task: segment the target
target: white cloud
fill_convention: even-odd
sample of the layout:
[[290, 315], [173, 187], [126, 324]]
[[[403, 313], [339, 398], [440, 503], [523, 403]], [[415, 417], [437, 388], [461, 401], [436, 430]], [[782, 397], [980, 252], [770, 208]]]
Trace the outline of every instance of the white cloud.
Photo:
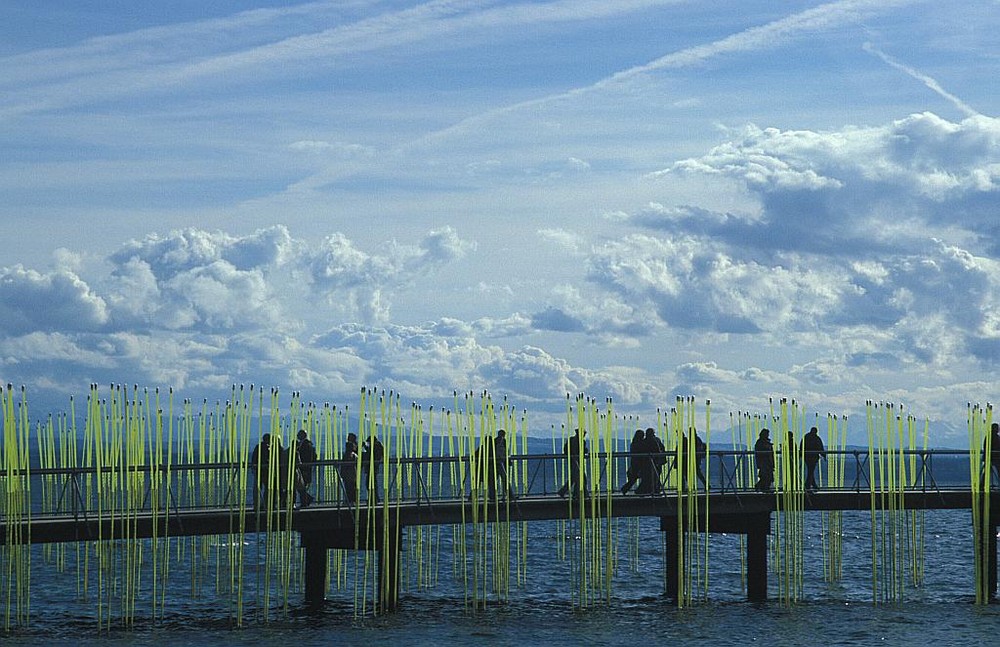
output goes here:
[[892, 206], [905, 213], [905, 218], [933, 223], [946, 219], [951, 224], [970, 226], [993, 222], [993, 212], [984, 212], [978, 201], [1000, 190], [1000, 119], [978, 116], [954, 124], [928, 112], [898, 120], [886, 126], [862, 128], [849, 127], [837, 132], [787, 131], [749, 126], [739, 138], [716, 147], [705, 155], [677, 162], [667, 172], [719, 175], [740, 179], [762, 201], [765, 221], [776, 229], [790, 227], [805, 247], [813, 239], [835, 234], [846, 240], [862, 238], [857, 232], [874, 219], [883, 219]]
[[545, 228], [537, 230], [537, 235], [542, 239], [550, 241], [560, 247], [572, 253], [578, 252], [583, 244], [584, 238], [578, 234], [561, 228]]
[[347, 306], [349, 315], [360, 316], [363, 322], [383, 324], [389, 321], [392, 290], [415, 280], [443, 265], [461, 259], [470, 251], [475, 249], [475, 243], [461, 238], [451, 227], [445, 227], [431, 231], [414, 245], [404, 245], [393, 242], [382, 255], [369, 254], [359, 249], [343, 234], [337, 233], [327, 237], [316, 250], [305, 250], [300, 257], [307, 268], [313, 288], [332, 302], [338, 300]]
[[15, 335], [36, 331], [83, 331], [101, 329], [108, 321], [108, 310], [106, 302], [72, 271], [60, 270], [45, 274], [18, 266], [0, 269], [0, 335]]
[[261, 229], [248, 236], [235, 236], [219, 231], [212, 232], [200, 229], [190, 228], [163, 235], [153, 233], [140, 240], [131, 240], [124, 244], [121, 249], [110, 257], [111, 262], [122, 265], [133, 259], [141, 260], [149, 266], [158, 280], [167, 280], [182, 272], [207, 266], [218, 261], [225, 261], [240, 270], [263, 269], [278, 266], [294, 255], [294, 246], [287, 229], [280, 224], [265, 229]]
[[340, 142], [332, 142], [312, 140], [299, 140], [289, 145], [290, 149], [294, 151], [329, 156], [342, 160], [367, 159], [375, 156], [376, 150], [372, 147], [359, 144], [351, 144]]

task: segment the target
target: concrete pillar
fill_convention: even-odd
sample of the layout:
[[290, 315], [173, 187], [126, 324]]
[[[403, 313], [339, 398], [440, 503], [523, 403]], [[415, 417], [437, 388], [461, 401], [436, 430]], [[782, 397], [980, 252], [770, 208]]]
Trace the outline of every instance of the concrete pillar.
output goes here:
[[401, 575], [400, 570], [400, 564], [402, 533], [400, 527], [390, 523], [388, 531], [388, 545], [384, 539], [379, 547], [378, 566], [378, 599], [380, 612], [392, 612], [398, 608]]
[[680, 578], [682, 575], [678, 563], [679, 554], [678, 527], [677, 519], [664, 517], [661, 521], [661, 529], [664, 533], [665, 547], [665, 569], [666, 595], [674, 604], [678, 604]]
[[749, 602], [765, 602], [767, 598], [767, 539], [770, 529], [770, 514], [758, 514], [748, 519], [746, 552], [747, 564], [747, 597]]
[[322, 605], [325, 600], [326, 577], [328, 566], [328, 550], [322, 545], [306, 546], [305, 563], [305, 601], [307, 605], [314, 606]]
[[997, 535], [997, 517], [992, 517], [986, 535], [984, 538], [984, 547], [986, 551], [987, 563], [988, 586], [987, 591], [990, 600], [995, 600], [997, 595], [998, 582], [997, 561], [997, 550], [998, 546]]

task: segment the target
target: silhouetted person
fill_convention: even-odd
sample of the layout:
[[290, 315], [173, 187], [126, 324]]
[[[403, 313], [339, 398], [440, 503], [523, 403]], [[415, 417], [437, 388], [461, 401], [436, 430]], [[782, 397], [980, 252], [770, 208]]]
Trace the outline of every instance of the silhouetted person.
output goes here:
[[779, 451], [782, 456], [787, 456], [787, 463], [782, 465], [787, 465], [788, 472], [782, 472], [784, 485], [782, 489], [794, 490], [800, 485], [797, 481], [801, 476], [798, 463], [799, 457], [796, 451], [796, 446], [793, 433], [790, 429], [787, 433], [787, 439], [786, 443], [783, 447], [779, 447]]
[[306, 488], [310, 487], [313, 479], [314, 465], [318, 457], [314, 444], [308, 438], [305, 430], [299, 430], [297, 437], [297, 453], [299, 464], [301, 477]]
[[[984, 439], [983, 452], [983, 474], [984, 486], [989, 490], [992, 486], [991, 482], [994, 471], [1000, 480], [1000, 423], [992, 423], [991, 428], [990, 435]], [[990, 468], [987, 474], [986, 465], [988, 460]]]
[[[293, 490], [292, 504], [297, 494], [300, 509], [307, 507], [313, 502], [314, 498], [308, 491], [308, 485], [305, 479], [304, 472], [305, 466], [310, 470], [310, 482], [311, 478], [312, 464], [316, 458], [316, 454], [311, 442], [307, 439], [305, 430], [300, 430], [292, 446], [286, 453], [283, 459], [289, 461], [290, 475], [290, 485]], [[307, 454], [311, 456], [308, 467], [303, 465], [302, 459], [303, 455], [301, 443], [304, 441], [308, 446]]]
[[586, 465], [581, 459], [586, 457], [589, 453], [585, 437], [586, 431], [581, 432], [578, 428], [574, 433], [564, 444], [564, 453], [567, 457], [569, 471], [568, 480], [558, 491], [559, 496], [564, 497], [572, 489], [572, 496], [576, 497], [580, 494], [581, 482], [585, 492], [587, 490]]
[[270, 466], [270, 446], [271, 436], [268, 432], [262, 435], [260, 442], [254, 448], [249, 459], [248, 468], [254, 472], [252, 492], [252, 501], [254, 509], [258, 509], [263, 496], [266, 492], [268, 485], [268, 478]]
[[300, 497], [301, 507], [307, 507], [312, 501], [312, 497], [304, 488], [299, 468], [298, 453], [291, 447], [283, 447], [277, 437], [272, 437], [273, 451], [277, 450], [278, 460], [278, 470], [279, 474], [278, 487], [280, 495], [280, 504], [282, 508], [287, 508], [290, 504], [294, 505], [296, 496]]
[[362, 468], [362, 476], [370, 498], [378, 504], [379, 476], [384, 456], [384, 446], [375, 435], [363, 442], [361, 460]]
[[682, 482], [685, 489], [687, 488], [688, 468], [688, 463], [691, 459], [690, 452], [690, 438], [693, 437], [695, 442], [694, 451], [694, 464], [697, 478], [707, 491], [708, 488], [706, 478], [702, 470], [702, 465], [707, 453], [707, 448], [705, 443], [698, 435], [695, 429], [692, 427], [687, 435], [682, 436], [681, 450], [682, 468]]
[[625, 483], [621, 488], [622, 494], [626, 494], [639, 480], [641, 475], [643, 461], [648, 462], [648, 457], [644, 455], [645, 449], [644, 433], [642, 429], [637, 429], [630, 443], [629, 450], [629, 461], [626, 475], [627, 479]]
[[818, 488], [815, 478], [815, 473], [818, 463], [821, 458], [825, 458], [826, 454], [824, 443], [818, 433], [818, 429], [814, 425], [804, 437], [802, 442], [803, 448], [804, 460], [806, 467], [806, 473], [805, 488], [808, 490], [814, 490]]
[[640, 492], [647, 494], [659, 494], [662, 490], [662, 469], [667, 464], [666, 450], [664, 444], [656, 434], [655, 429], [651, 427], [645, 430], [645, 448], [648, 460], [641, 473], [642, 481], [640, 485]]
[[490, 500], [495, 500], [498, 486], [505, 489], [507, 478], [507, 453], [505, 431], [500, 429], [495, 437], [485, 436], [480, 446], [476, 451], [476, 480], [480, 488], [486, 488]]
[[358, 453], [359, 449], [355, 433], [349, 433], [347, 438], [339, 467], [339, 471], [347, 502], [353, 505], [357, 500], [358, 492], [357, 469]]
[[508, 454], [506, 434], [505, 430], [501, 429], [497, 433], [495, 444], [495, 461], [496, 477], [495, 484], [506, 496], [511, 494], [509, 483]]
[[766, 427], [759, 432], [759, 437], [754, 446], [754, 453], [758, 475], [758, 480], [756, 484], [755, 489], [759, 491], [768, 491], [773, 487], [774, 473], [773, 446], [769, 437], [769, 431]]

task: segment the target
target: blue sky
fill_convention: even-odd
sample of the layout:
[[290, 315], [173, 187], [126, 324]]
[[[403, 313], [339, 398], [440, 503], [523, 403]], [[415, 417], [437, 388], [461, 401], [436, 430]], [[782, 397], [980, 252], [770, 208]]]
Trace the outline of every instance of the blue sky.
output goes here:
[[0, 9], [0, 217], [0, 379], [29, 387], [34, 415], [61, 408], [91, 382], [170, 386], [189, 397], [223, 397], [232, 383], [252, 383], [300, 391], [307, 400], [354, 404], [361, 385], [392, 388], [411, 401], [446, 404], [454, 390], [488, 390], [527, 408], [541, 429], [560, 417], [567, 393], [584, 392], [648, 422], [678, 394], [712, 399], [714, 420], [736, 410], [766, 410], [768, 397], [793, 397], [811, 411], [852, 415], [851, 436], [861, 441], [865, 400], [893, 401], [932, 423], [938, 444], [964, 442], [967, 404], [995, 400], [1000, 352], [1000, 124], [994, 80], [1000, 76], [1000, 3], [891, 1], [816, 2], [640, 0], [232, 2], [9, 2]]

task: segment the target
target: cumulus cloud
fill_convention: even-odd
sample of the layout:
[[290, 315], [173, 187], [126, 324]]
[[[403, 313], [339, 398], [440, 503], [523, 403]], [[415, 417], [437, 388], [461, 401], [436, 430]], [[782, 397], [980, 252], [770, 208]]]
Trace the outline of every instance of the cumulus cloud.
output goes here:
[[[740, 180], [760, 207], [745, 213], [721, 213], [692, 205], [671, 206], [655, 203], [618, 219], [639, 229], [591, 249], [586, 275], [593, 290], [559, 289], [531, 318], [536, 329], [600, 336], [613, 329], [621, 336], [641, 336], [662, 327], [696, 333], [756, 335], [763, 343], [840, 346], [840, 352], [821, 361], [876, 370], [893, 366], [944, 365], [950, 361], [1000, 357], [1000, 302], [1000, 276], [995, 255], [996, 219], [997, 172], [1000, 167], [1000, 121], [979, 115], [954, 124], [926, 112], [873, 128], [848, 127], [836, 132], [788, 131], [750, 127], [739, 136], [699, 157], [677, 162], [664, 173], [691, 173]], [[831, 381], [836, 373], [831, 364], [816, 363], [810, 380]], [[871, 347], [847, 349], [839, 340], [871, 338]], [[619, 320], [606, 316], [609, 304], [618, 304]], [[687, 371], [679, 377], [693, 385], [701, 379]]]
[[733, 371], [720, 368], [716, 362], [695, 362], [691, 363], [685, 363], [678, 366], [676, 371], [678, 378], [686, 382], [709, 383], [724, 383], [737, 381], [739, 377], [737, 373]]
[[38, 331], [83, 331], [100, 329], [107, 323], [109, 317], [107, 304], [103, 298], [91, 290], [90, 286], [72, 271], [64, 269], [48, 273], [41, 273], [18, 265], [11, 268], [0, 268], [0, 335], [15, 335]]
[[445, 264], [462, 258], [475, 247], [475, 243], [461, 238], [450, 226], [431, 231], [415, 245], [390, 244], [384, 254], [370, 254], [356, 247], [352, 241], [339, 232], [328, 236], [317, 249], [304, 252], [302, 261], [307, 268], [313, 288], [328, 297], [343, 296], [352, 306], [352, 312], [361, 315], [363, 321], [370, 323], [386, 323], [391, 309], [386, 294], [388, 290], [403, 285]]
[[[755, 227], [733, 230], [731, 240], [743, 239], [785, 248], [831, 253], [852, 249], [884, 251], [903, 242], [912, 244], [915, 238], [914, 223], [929, 227], [962, 227], [971, 230], [996, 227], [995, 199], [1000, 187], [1000, 119], [975, 115], [955, 124], [930, 113], [921, 113], [878, 127], [848, 127], [834, 132], [796, 131], [748, 126], [739, 137], [718, 146], [702, 156], [678, 161], [663, 172], [737, 178], [761, 203], [762, 215]], [[986, 231], [996, 246], [997, 230]]]
[[837, 299], [838, 292], [846, 287], [843, 278], [834, 273], [766, 266], [753, 261], [742, 261], [726, 254], [723, 250], [690, 237], [660, 238], [637, 234], [602, 246], [591, 256], [589, 275], [592, 282], [619, 295], [627, 302], [648, 306], [664, 324], [681, 329], [701, 329], [718, 332], [752, 333], [810, 326], [814, 315], [830, 310]]
[[242, 236], [191, 228], [166, 234], [151, 234], [140, 240], [130, 240], [108, 258], [114, 269], [104, 286], [116, 326], [123, 330], [128, 328], [177, 330], [190, 329], [204, 332], [246, 330], [261, 326], [276, 328], [285, 327], [279, 300], [275, 299], [267, 276], [295, 258], [294, 244], [285, 226], [275, 226]]
[[472, 329], [454, 320], [444, 320], [423, 326], [400, 326], [372, 327], [355, 324], [344, 324], [316, 337], [313, 342], [317, 348], [353, 353], [368, 360], [372, 377], [379, 376], [381, 386], [402, 391], [414, 397], [437, 398], [446, 404], [453, 391], [486, 389], [496, 394], [508, 394], [517, 402], [545, 403], [547, 407], [572, 392], [598, 391], [627, 404], [653, 401], [663, 393], [648, 381], [617, 371], [596, 371], [580, 368], [537, 347], [528, 346], [506, 351], [497, 346], [484, 345], [477, 340]]
[[292, 237], [284, 226], [279, 225], [258, 231], [248, 236], [235, 236], [219, 231], [212, 232], [193, 228], [172, 232], [166, 235], [151, 233], [141, 240], [133, 240], [124, 244], [120, 250], [111, 255], [109, 260], [118, 265], [123, 265], [134, 259], [142, 261], [148, 265], [158, 280], [167, 280], [185, 271], [207, 266], [217, 261], [225, 261], [238, 270], [265, 269], [269, 267], [279, 265], [293, 255]]
[[303, 271], [308, 278], [308, 286], [331, 303], [342, 308], [345, 316], [368, 322], [383, 322], [389, 319], [393, 289], [446, 264], [461, 259], [474, 248], [474, 243], [461, 238], [450, 226], [432, 230], [414, 244], [402, 245], [391, 241], [380, 255], [366, 252], [341, 233], [331, 234], [318, 244], [293, 239], [286, 227], [278, 224], [243, 236], [191, 228], [166, 234], [151, 234], [140, 240], [129, 241], [108, 258], [114, 269], [104, 288], [115, 324], [120, 328], [216, 331], [252, 330], [258, 326], [289, 331], [300, 324], [289, 314], [297, 310], [289, 302], [292, 298], [308, 296], [294, 278]]
[[585, 332], [600, 338], [604, 344], [615, 345], [630, 344], [630, 340], [647, 335], [657, 326], [656, 322], [648, 311], [649, 303], [645, 300], [632, 301], [617, 294], [595, 296], [583, 293], [580, 289], [570, 285], [559, 285], [551, 291], [550, 304], [543, 309], [531, 315], [531, 325], [537, 330], [564, 332]]

